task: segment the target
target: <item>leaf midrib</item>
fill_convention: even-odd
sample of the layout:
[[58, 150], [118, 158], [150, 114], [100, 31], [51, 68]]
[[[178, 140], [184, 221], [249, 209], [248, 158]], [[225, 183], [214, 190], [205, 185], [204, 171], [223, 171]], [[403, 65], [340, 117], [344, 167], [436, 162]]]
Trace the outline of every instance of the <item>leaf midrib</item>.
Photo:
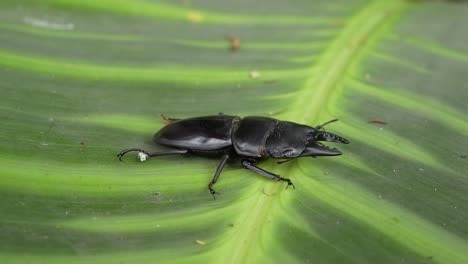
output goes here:
[[[325, 51], [314, 67], [319, 66], [320, 70], [308, 79], [297, 95], [298, 99], [284, 115], [289, 120], [307, 124], [317, 123], [319, 115], [329, 102], [331, 95], [345, 78], [347, 72], [358, 66], [360, 58], [367, 48], [381, 36], [380, 32], [395, 20], [408, 4], [404, 1], [375, 1], [364, 6], [359, 13], [351, 17], [342, 30]], [[274, 210], [274, 206], [279, 204], [278, 195], [273, 197], [258, 192], [246, 202], [253, 201], [248, 210], [241, 215], [238, 222], [242, 223], [238, 233], [224, 244], [225, 250], [231, 253], [230, 263], [244, 263], [251, 262], [255, 243], [260, 243], [259, 239], [262, 228], [267, 221], [269, 213]], [[294, 166], [288, 165], [282, 167], [280, 174], [285, 175], [293, 175]], [[280, 184], [276, 184], [271, 187], [276, 193], [285, 187]]]

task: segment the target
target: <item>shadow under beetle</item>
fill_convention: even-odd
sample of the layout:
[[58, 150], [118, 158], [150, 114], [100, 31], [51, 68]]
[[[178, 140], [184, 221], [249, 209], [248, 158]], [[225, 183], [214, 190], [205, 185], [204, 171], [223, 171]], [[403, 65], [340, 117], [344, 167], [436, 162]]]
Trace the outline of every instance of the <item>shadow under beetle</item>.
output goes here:
[[132, 148], [121, 151], [117, 156], [120, 160], [127, 153], [133, 151], [143, 153], [144, 157], [139, 157], [142, 161], [149, 157], [179, 154], [213, 155], [222, 157], [212, 180], [207, 187], [214, 198], [216, 193], [213, 187], [219, 177], [223, 168], [228, 160], [239, 158], [243, 167], [249, 170], [274, 180], [288, 182], [287, 188], [294, 185], [291, 180], [266, 171], [255, 165], [260, 159], [268, 158], [283, 159], [279, 164], [300, 157], [335, 156], [343, 154], [338, 150], [329, 148], [319, 142], [325, 141], [349, 144], [348, 140], [332, 133], [326, 132], [322, 129], [325, 125], [337, 121], [337, 119], [331, 120], [321, 125], [313, 127], [286, 121], [281, 121], [273, 118], [252, 116], [244, 118], [220, 114], [220, 115], [182, 119], [163, 118], [167, 125], [158, 131], [153, 137], [154, 143], [172, 148], [168, 150], [151, 153], [139, 148]]

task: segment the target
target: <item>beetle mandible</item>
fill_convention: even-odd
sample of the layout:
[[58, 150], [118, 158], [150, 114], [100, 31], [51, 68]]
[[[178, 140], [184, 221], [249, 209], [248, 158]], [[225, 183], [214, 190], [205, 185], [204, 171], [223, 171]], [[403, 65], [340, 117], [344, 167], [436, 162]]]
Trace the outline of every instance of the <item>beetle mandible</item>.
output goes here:
[[341, 155], [340, 151], [335, 148], [331, 149], [319, 142], [325, 141], [349, 144], [348, 140], [335, 134], [325, 132], [322, 127], [339, 119], [334, 119], [315, 127], [309, 126], [287, 121], [282, 121], [268, 117], [250, 116], [242, 118], [238, 116], [220, 115], [180, 119], [166, 118], [162, 116], [167, 125], [158, 131], [153, 137], [153, 142], [170, 148], [169, 150], [154, 152], [150, 152], [137, 148], [124, 149], [117, 156], [120, 161], [127, 152], [136, 151], [144, 154], [143, 161], [147, 157], [181, 154], [212, 155], [222, 157], [212, 180], [208, 185], [208, 189], [215, 199], [216, 192], [212, 187], [217, 181], [227, 161], [233, 159], [240, 159], [242, 167], [274, 180], [288, 182], [287, 188], [291, 186], [295, 188], [291, 180], [261, 169], [255, 163], [262, 159], [268, 158], [283, 159], [279, 164], [300, 157], [334, 156]]

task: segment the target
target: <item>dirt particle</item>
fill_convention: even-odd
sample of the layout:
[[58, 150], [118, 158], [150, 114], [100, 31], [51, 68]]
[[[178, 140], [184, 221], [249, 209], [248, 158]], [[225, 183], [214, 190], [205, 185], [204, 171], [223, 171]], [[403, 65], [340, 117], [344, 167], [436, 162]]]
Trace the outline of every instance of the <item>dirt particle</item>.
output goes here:
[[257, 71], [251, 71], [249, 74], [250, 78], [253, 79], [258, 79], [260, 77], [260, 73]]
[[203, 246], [207, 245], [207, 242], [202, 240], [195, 240], [196, 243]]
[[240, 39], [233, 34], [232, 33], [228, 33], [227, 35], [227, 39], [230, 41], [231, 45], [231, 49], [233, 52], [237, 50], [240, 46]]
[[266, 196], [271, 196], [271, 194], [265, 191], [264, 187], [262, 190], [263, 194], [268, 195]]
[[369, 122], [367, 123], [376, 124], [386, 124], [388, 123], [384, 121], [379, 119], [372, 119], [367, 121]]
[[172, 121], [172, 119], [170, 118], [168, 118], [163, 114], [161, 112], [160, 116], [163, 121], [166, 125], [170, 124]]
[[203, 19], [203, 17], [201, 13], [197, 12], [194, 12], [192, 11], [188, 13], [188, 17], [191, 22], [198, 23], [202, 21]]
[[143, 162], [147, 160], [149, 156], [149, 155], [143, 152], [138, 152], [137, 157], [141, 162]]

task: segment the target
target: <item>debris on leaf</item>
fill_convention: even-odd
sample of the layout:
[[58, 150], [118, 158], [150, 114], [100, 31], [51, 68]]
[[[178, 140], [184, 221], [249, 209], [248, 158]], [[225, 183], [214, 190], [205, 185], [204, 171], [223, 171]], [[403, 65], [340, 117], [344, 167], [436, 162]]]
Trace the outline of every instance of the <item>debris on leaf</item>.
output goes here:
[[388, 123], [384, 121], [379, 119], [371, 119], [373, 120], [369, 120], [368, 123], [381, 124], [386, 124]]
[[137, 156], [140, 161], [142, 162], [146, 161], [149, 156], [148, 154], [141, 152], [139, 152]]
[[265, 80], [264, 83], [267, 84], [271, 84], [276, 82], [276, 80], [275, 80], [269, 79], [271, 80]]
[[266, 192], [264, 188], [262, 190], [263, 194], [267, 195], [268, 196], [272, 196], [270, 193]]
[[161, 196], [160, 192], [155, 192], [151, 194], [154, 199], [154, 201], [158, 202], [159, 201], [160, 201]]
[[207, 244], [207, 242], [202, 240], [195, 240], [196, 243], [203, 246]]
[[165, 115], [161, 114], [160, 113], [160, 117], [164, 120], [162, 121], [167, 125], [171, 123], [172, 122], [171, 118], [167, 118]]
[[256, 71], [251, 71], [250, 74], [250, 78], [255, 79], [259, 78], [260, 77], [260, 73]]
[[231, 49], [233, 52], [237, 50], [240, 46], [240, 39], [236, 37], [236, 36], [231, 33], [229, 33], [227, 34], [227, 38], [231, 43]]
[[86, 141], [82, 140], [80, 142], [80, 153], [83, 153], [85, 148], [85, 142]]
[[197, 23], [202, 21], [203, 19], [203, 17], [201, 13], [197, 12], [194, 12], [192, 11], [188, 13], [188, 17], [191, 22], [193, 22]]

